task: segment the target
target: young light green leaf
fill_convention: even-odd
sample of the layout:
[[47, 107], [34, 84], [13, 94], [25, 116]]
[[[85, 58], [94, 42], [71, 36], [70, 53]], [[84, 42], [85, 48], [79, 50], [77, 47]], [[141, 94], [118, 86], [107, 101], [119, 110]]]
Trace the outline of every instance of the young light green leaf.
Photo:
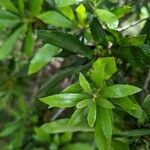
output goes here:
[[109, 143], [106, 138], [103, 131], [101, 121], [101, 119], [100, 108], [101, 110], [100, 105], [97, 110], [98, 111], [97, 114], [96, 124], [94, 129], [94, 133], [95, 141], [99, 150], [108, 150], [109, 148]]
[[105, 136], [109, 143], [111, 142], [112, 132], [113, 126], [112, 121], [112, 117], [110, 112], [112, 111], [107, 109], [101, 108], [100, 107], [99, 113], [101, 114], [99, 115], [101, 124], [102, 130]]
[[83, 100], [77, 103], [76, 108], [80, 109], [85, 107], [89, 105], [91, 100], [90, 99], [86, 99], [84, 100]]
[[126, 97], [130, 95], [132, 95], [141, 91], [141, 89], [137, 87], [129, 85], [115, 84], [117, 85], [110, 86], [103, 89], [102, 94], [107, 97], [112, 98], [117, 98]]
[[32, 27], [29, 27], [29, 29], [26, 34], [23, 44], [23, 50], [26, 55], [30, 57], [33, 55], [33, 52], [35, 41], [32, 29]]
[[80, 4], [76, 9], [77, 15], [79, 22], [80, 26], [83, 27], [85, 26], [85, 23], [87, 18], [86, 9], [83, 4]]
[[147, 113], [150, 115], [150, 108], [149, 110], [150, 106], [150, 95], [147, 95], [144, 100], [142, 104], [142, 107], [146, 112]]
[[82, 119], [83, 115], [83, 109], [76, 109], [76, 111], [74, 112], [69, 120], [68, 125], [70, 127], [72, 127], [79, 123]]
[[76, 4], [83, 1], [84, 0], [54, 0], [57, 6], [57, 7], [61, 8], [62, 7], [70, 6], [71, 5]]
[[93, 127], [95, 123], [97, 115], [97, 112], [96, 103], [93, 102], [90, 107], [89, 110], [87, 117], [88, 125], [91, 127]]
[[70, 28], [74, 25], [73, 24], [71, 21], [61, 14], [55, 11], [50, 11], [46, 12], [37, 16], [37, 18], [38, 18], [44, 22], [44, 23], [52, 25], [58, 27], [66, 28]]
[[89, 98], [89, 96], [84, 94], [71, 93], [67, 94], [63, 93], [65, 94], [58, 94], [42, 98], [40, 98], [41, 101], [47, 104], [51, 107], [57, 107], [61, 108], [72, 107], [76, 105], [80, 100], [84, 99]]
[[78, 93], [82, 92], [82, 89], [79, 82], [77, 82], [64, 89], [61, 93]]
[[98, 59], [95, 63], [94, 61], [93, 68], [95, 69], [93, 69], [91, 74], [91, 78], [93, 81], [97, 86], [98, 87], [100, 86], [103, 81], [109, 79], [117, 70], [115, 60], [113, 57], [108, 57], [106, 58], [102, 58]]
[[87, 132], [93, 131], [93, 129], [91, 128], [86, 124], [82, 122], [83, 123], [80, 123], [73, 127], [69, 127], [68, 124], [69, 119], [59, 119], [61, 120], [57, 120], [49, 123], [45, 123], [44, 126], [43, 124], [41, 128], [46, 132], [50, 134], [53, 134], [67, 132], [74, 132], [78, 131]]
[[2, 60], [8, 57], [8, 56], [11, 52], [16, 42], [20, 35], [23, 28], [24, 27], [21, 27], [18, 29], [7, 38], [6, 41], [3, 42], [1, 47], [0, 48], [0, 60]]
[[108, 27], [112, 29], [117, 28], [119, 22], [117, 17], [112, 13], [107, 10], [103, 9], [97, 9], [96, 12], [97, 16], [100, 21], [105, 22], [108, 26]]
[[53, 57], [59, 53], [59, 48], [58, 48], [54, 46], [49, 44], [45, 44], [42, 48], [40, 48], [31, 61], [29, 68], [29, 73], [27, 74], [31, 74], [34, 73], [38, 71], [49, 62], [51, 61]]
[[115, 108], [115, 106], [109, 101], [107, 99], [99, 98], [97, 101], [99, 105], [103, 108], [110, 109]]
[[92, 90], [89, 83], [86, 79], [82, 73], [80, 73], [79, 77], [79, 81], [80, 85], [86, 93], [87, 93], [91, 94], [92, 92]]
[[25, 8], [24, 4], [24, 0], [18, 0], [18, 8], [20, 12], [20, 13], [24, 14], [24, 6]]
[[43, 0], [31, 0], [30, 2], [29, 0], [30, 12], [32, 16], [38, 16], [36, 15], [40, 14], [42, 8]]
[[[80, 42], [78, 38], [72, 35], [66, 33], [55, 31], [42, 30], [38, 32], [40, 38], [41, 37], [44, 41], [45, 42], [46, 42], [61, 48], [68, 51], [69, 52], [74, 53], [78, 53], [83, 55], [87, 57], [91, 57], [91, 52], [81, 41]], [[58, 20], [57, 21], [58, 23]]]

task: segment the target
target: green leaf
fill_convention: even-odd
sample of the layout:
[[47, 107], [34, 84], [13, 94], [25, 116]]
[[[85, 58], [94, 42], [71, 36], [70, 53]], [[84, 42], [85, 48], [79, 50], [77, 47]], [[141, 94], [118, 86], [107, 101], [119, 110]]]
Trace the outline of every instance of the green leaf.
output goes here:
[[85, 107], [89, 105], [91, 100], [90, 99], [86, 99], [84, 100], [83, 100], [77, 103], [76, 108], [80, 109]]
[[77, 125], [73, 127], [69, 127], [68, 124], [69, 119], [59, 119], [61, 120], [57, 120], [49, 123], [45, 123], [41, 128], [46, 132], [50, 134], [53, 134], [67, 132], [74, 132], [78, 131], [87, 132], [93, 131], [93, 129], [88, 126], [88, 125], [82, 122], [83, 123], [77, 124]]
[[69, 7], [64, 7], [60, 8], [60, 11], [68, 18], [72, 21], [75, 19], [74, 12], [73, 14], [73, 9], [72, 8], [68, 6]]
[[25, 8], [24, 4], [24, 0], [19, 0], [17, 1], [18, 5], [18, 8], [21, 13], [24, 14], [24, 6]]
[[112, 13], [116, 15], [118, 19], [122, 18], [123, 17], [131, 11], [132, 7], [130, 6], [123, 5], [125, 6], [118, 7], [113, 10], [112, 9]]
[[51, 106], [49, 107], [60, 107], [58, 108], [72, 107], [76, 105], [80, 100], [84, 99], [89, 98], [89, 96], [84, 94], [70, 93], [68, 94], [58, 94], [42, 98], [40, 98], [41, 101], [49, 105]]
[[67, 146], [62, 147], [62, 150], [83, 150], [84, 149], [89, 150], [93, 150], [93, 146], [89, 144], [83, 143], [73, 143], [69, 144], [65, 145]]
[[97, 101], [99, 105], [103, 108], [110, 109], [115, 108], [115, 106], [109, 101], [107, 99], [99, 98]]
[[97, 115], [97, 111], [96, 104], [93, 102], [89, 108], [89, 111], [87, 117], [88, 125], [91, 127], [93, 127], [95, 123]]
[[32, 27], [29, 27], [29, 29], [26, 34], [23, 44], [23, 50], [27, 56], [31, 57], [33, 54], [34, 47], [35, 43], [34, 35], [33, 34]]
[[137, 87], [133, 86], [126, 84], [128, 85], [117, 84], [116, 85], [110, 86], [103, 89], [102, 94], [107, 97], [112, 98], [117, 98], [126, 97], [130, 95], [132, 95], [141, 91], [141, 89]]
[[92, 92], [92, 90], [89, 83], [86, 79], [82, 73], [80, 73], [79, 77], [79, 81], [80, 85], [86, 93], [87, 93], [91, 94]]
[[115, 59], [112, 57], [108, 57], [106, 58], [102, 58], [98, 59], [95, 63], [94, 61], [93, 68], [95, 69], [93, 69], [91, 74], [91, 78], [93, 81], [97, 86], [98, 87], [100, 86], [103, 81], [109, 79], [117, 70], [115, 62]]
[[80, 122], [81, 122], [82, 116], [83, 118], [83, 113], [84, 113], [83, 109], [76, 109], [76, 111], [74, 112], [69, 120], [68, 125], [69, 127], [73, 127], [74, 126]]
[[73, 84], [63, 90], [62, 93], [78, 93], [82, 92], [82, 89], [79, 82], [77, 82]]
[[33, 58], [30, 63], [29, 69], [29, 73], [27, 74], [30, 74], [34, 73], [38, 71], [43, 67], [49, 62], [51, 61], [53, 57], [59, 53], [59, 48], [58, 48], [54, 46], [49, 44], [45, 44], [42, 48], [40, 48]]
[[99, 112], [100, 114], [99, 115], [101, 124], [102, 130], [105, 136], [109, 143], [110, 141], [111, 143], [112, 131], [113, 126], [112, 121], [112, 116], [110, 112], [111, 112], [110, 108], [108, 111], [108, 109], [100, 108]]
[[0, 0], [3, 2], [1, 2], [3, 7], [7, 10], [11, 11], [15, 13], [18, 13], [18, 10], [15, 6], [11, 0]]
[[4, 10], [1, 9], [0, 12], [0, 30], [4, 29], [10, 26], [12, 27], [13, 26], [21, 22], [20, 18], [16, 15], [8, 11]]
[[85, 24], [87, 18], [86, 9], [83, 4], [80, 4], [76, 9], [77, 16], [79, 21], [80, 26], [82, 27], [83, 26], [84, 28]]
[[44, 23], [52, 25], [58, 27], [67, 28], [71, 28], [73, 27], [73, 23], [71, 21], [61, 14], [55, 11], [50, 11], [46, 12], [37, 16], [37, 18], [38, 18], [44, 22]]
[[97, 9], [96, 12], [98, 19], [103, 22], [107, 24], [108, 27], [112, 29], [117, 28], [119, 22], [117, 17], [112, 13], [107, 10], [103, 9]]
[[18, 29], [13, 33], [3, 42], [1, 47], [0, 48], [0, 60], [2, 60], [8, 57], [8, 56], [11, 52], [13, 48], [16, 43], [16, 42], [20, 35], [23, 28], [24, 27], [21, 27]]
[[146, 37], [146, 35], [137, 35], [139, 36], [127, 37], [123, 39], [124, 45], [131, 46], [142, 46], [140, 45], [144, 44]]
[[117, 139], [113, 139], [112, 144], [113, 149], [116, 150], [129, 150], [129, 148], [128, 141], [123, 139], [124, 138], [115, 138]]
[[57, 7], [61, 8], [59, 7], [64, 7], [69, 6], [75, 4], [76, 4], [83, 1], [84, 0], [54, 0], [57, 6]]
[[[89, 49], [80, 41], [79, 40], [78, 38], [72, 35], [66, 33], [55, 31], [42, 30], [38, 32], [40, 38], [41, 38], [46, 42], [61, 48], [69, 52], [73, 53], [77, 53], [82, 54], [87, 57], [91, 57], [91, 53]], [[58, 23], [58, 20], [57, 21]]]
[[40, 14], [42, 8], [43, 0], [31, 0], [30, 2], [29, 0], [30, 12], [32, 16], [38, 16], [36, 15]]
[[94, 129], [94, 133], [95, 141], [99, 150], [108, 150], [109, 144], [104, 134], [101, 123], [101, 118], [100, 109], [102, 108], [98, 108], [97, 111], [98, 111], [97, 115], [96, 124]]
[[92, 22], [90, 24], [90, 28], [92, 36], [95, 42], [99, 45], [99, 44], [104, 46], [108, 45], [107, 44], [106, 34], [105, 31], [102, 26], [99, 22], [97, 18], [93, 18]]
[[144, 100], [142, 104], [142, 107], [146, 112], [147, 113], [150, 115], [150, 108], [149, 110], [150, 106], [150, 95], [147, 95]]

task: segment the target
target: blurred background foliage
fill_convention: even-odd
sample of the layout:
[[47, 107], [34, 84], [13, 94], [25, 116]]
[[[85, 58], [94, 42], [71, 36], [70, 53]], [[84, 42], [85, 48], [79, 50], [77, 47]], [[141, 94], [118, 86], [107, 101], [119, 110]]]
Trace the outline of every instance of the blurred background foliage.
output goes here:
[[[55, 150], [59, 149], [66, 150], [81, 149], [94, 150], [96, 147], [92, 133], [74, 133], [48, 134], [39, 127], [45, 123], [60, 118], [70, 116], [73, 110], [64, 110], [52, 109], [48, 110], [46, 105], [38, 101], [38, 97], [46, 96], [57, 93], [75, 81], [76, 81], [79, 71], [87, 70], [93, 61], [98, 57], [113, 56], [116, 58], [119, 70], [113, 82], [118, 83], [130, 83], [143, 88], [142, 94], [137, 95], [138, 103], [142, 105], [145, 97], [149, 94], [150, 86], [150, 17], [150, 0], [73, 0], [23, 0], [0, 0], [0, 149], [5, 150]], [[136, 136], [134, 137], [113, 140], [113, 144], [120, 145], [125, 149], [150, 150], [150, 136]], [[116, 117], [116, 124], [123, 129], [150, 128], [150, 121], [148, 117], [137, 120], [126, 114], [119, 112], [121, 115]], [[66, 51], [55, 48], [58, 47], [66, 49], [65, 44], [70, 41], [75, 39], [71, 37], [64, 34], [68, 33], [77, 37], [83, 42], [92, 53], [95, 53], [93, 58], [80, 57], [86, 55], [68, 48]], [[38, 37], [37, 31], [46, 29], [54, 32], [52, 36], [64, 42], [64, 43], [54, 41], [50, 38], [45, 39], [39, 33]], [[147, 104], [143, 104], [143, 108], [148, 111], [150, 104], [149, 95], [146, 99]], [[98, 35], [100, 19], [103, 23], [104, 30], [100, 31], [102, 35]], [[107, 11], [98, 12], [95, 8], [99, 8]], [[48, 49], [55, 49], [55, 53], [46, 51]], [[93, 19], [94, 13], [97, 13], [97, 18]], [[120, 146], [116, 146], [115, 150], [120, 150]], [[49, 40], [51, 45], [45, 45]], [[45, 56], [41, 51], [45, 51]], [[44, 45], [46, 48], [42, 47]]]

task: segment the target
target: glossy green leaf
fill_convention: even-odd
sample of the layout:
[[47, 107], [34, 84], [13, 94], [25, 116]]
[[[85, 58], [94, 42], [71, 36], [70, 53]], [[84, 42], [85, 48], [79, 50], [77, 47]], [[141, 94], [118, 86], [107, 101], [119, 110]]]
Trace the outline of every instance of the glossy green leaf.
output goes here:
[[107, 99], [99, 98], [97, 101], [99, 105], [103, 108], [110, 109], [115, 108], [115, 106], [109, 101]]
[[150, 95], [147, 95], [144, 100], [142, 104], [142, 108], [150, 115], [150, 108], [149, 110], [150, 106]]
[[61, 8], [59, 7], [64, 7], [69, 6], [75, 4], [76, 4], [83, 1], [84, 0], [54, 0], [57, 6], [57, 7]]
[[94, 61], [93, 68], [91, 75], [91, 78], [95, 84], [99, 87], [103, 81], [109, 79], [117, 70], [115, 62], [115, 59], [112, 57], [108, 57], [106, 58], [102, 58], [98, 59], [95, 63]]
[[72, 8], [68, 6], [69, 7], [64, 7], [60, 8], [60, 11], [68, 18], [73, 21], [75, 18], [73, 11], [73, 9]]
[[99, 115], [101, 122], [100, 120], [101, 124], [102, 130], [105, 136], [109, 143], [110, 142], [111, 142], [112, 133], [113, 127], [112, 117], [110, 112], [112, 111], [107, 109], [102, 108], [101, 107], [99, 111], [100, 115]]
[[71, 21], [61, 14], [55, 11], [50, 11], [46, 12], [37, 16], [40, 20], [47, 24], [48, 24], [58, 27], [66, 28], [70, 28], [74, 25], [73, 24]]
[[92, 92], [92, 90], [89, 83], [86, 79], [82, 73], [80, 73], [79, 77], [79, 81], [80, 85], [86, 93], [87, 93], [91, 94]]
[[30, 1], [29, 2], [30, 12], [32, 16], [38, 16], [36, 15], [40, 14], [42, 8], [43, 0], [32, 0]]
[[107, 24], [109, 28], [113, 29], [116, 28], [117, 28], [119, 22], [117, 17], [112, 13], [107, 10], [103, 9], [97, 9], [96, 12], [98, 19], [103, 22]]
[[116, 85], [110, 86], [103, 89], [102, 94], [107, 97], [112, 98], [118, 98], [125, 97], [131, 95], [132, 95], [141, 91], [141, 89], [137, 87], [126, 84], [127, 85], [117, 84]]
[[70, 93], [68, 94], [58, 94], [42, 98], [40, 98], [41, 101], [47, 104], [51, 107], [57, 107], [62, 108], [75, 106], [80, 100], [85, 99], [90, 97], [87, 95], [74, 93]]
[[92, 99], [86, 99], [84, 100], [83, 100], [77, 103], [76, 108], [80, 109], [85, 107], [89, 105], [91, 100]]
[[91, 33], [93, 38], [96, 43], [101, 45], [106, 46], [107, 44], [106, 34], [105, 31], [100, 23], [97, 18], [93, 18], [92, 22], [90, 23], [90, 27]]
[[76, 109], [74, 113], [72, 115], [70, 119], [69, 118], [68, 126], [72, 127], [79, 123], [80, 122], [81, 122], [83, 115], [83, 109]]
[[80, 41], [79, 40], [78, 38], [72, 35], [66, 33], [55, 31], [42, 30], [38, 32], [40, 38], [42, 38], [44, 42], [46, 42], [61, 48], [69, 52], [74, 53], [78, 53], [83, 55], [87, 57], [91, 57], [91, 53], [89, 49]]
[[50, 134], [53, 134], [67, 132], [74, 132], [78, 131], [87, 132], [93, 131], [93, 129], [91, 128], [86, 124], [82, 122], [83, 123], [77, 124], [77, 125], [73, 127], [69, 127], [68, 124], [69, 119], [59, 119], [61, 120], [57, 120], [49, 123], [45, 123], [44, 126], [43, 124], [41, 128], [46, 132]]
[[82, 92], [82, 89], [79, 82], [77, 82], [73, 84], [63, 90], [62, 93], [78, 93]]
[[89, 111], [87, 117], [88, 125], [91, 127], [93, 127], [95, 123], [97, 115], [97, 112], [96, 103], [93, 102], [89, 108]]
[[59, 48], [58, 48], [54, 46], [49, 44], [45, 44], [42, 48], [40, 48], [33, 58], [30, 63], [29, 69], [29, 73], [27, 74], [30, 74], [34, 73], [38, 71], [43, 67], [49, 62], [51, 61], [53, 57], [59, 53]]
[[1, 2], [3, 7], [7, 10], [11, 11], [15, 13], [18, 13], [18, 10], [11, 0], [0, 0], [3, 2]]
[[95, 141], [99, 150], [108, 150], [109, 146], [109, 144], [104, 134], [102, 127], [101, 120], [100, 107], [98, 107], [97, 112], [98, 110], [97, 115], [96, 124], [94, 129], [94, 133]]
[[118, 7], [113, 10], [112, 13], [116, 15], [118, 19], [123, 17], [131, 11], [132, 7], [124, 5], [125, 6]]
[[35, 41], [32, 29], [32, 27], [29, 27], [29, 29], [26, 34], [23, 44], [23, 50], [26, 55], [30, 57], [33, 55], [34, 45], [35, 45]]
[[20, 35], [23, 28], [24, 27], [21, 27], [18, 29], [13, 33], [3, 42], [1, 47], [0, 48], [0, 60], [2, 60], [8, 57], [11, 52], [12, 51], [14, 46], [16, 43], [16, 42]]

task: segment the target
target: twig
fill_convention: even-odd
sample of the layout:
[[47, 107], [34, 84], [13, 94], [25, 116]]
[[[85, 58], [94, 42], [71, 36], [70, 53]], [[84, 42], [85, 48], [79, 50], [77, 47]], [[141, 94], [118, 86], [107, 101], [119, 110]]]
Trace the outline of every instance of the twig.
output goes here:
[[60, 115], [62, 113], [64, 113], [62, 112], [66, 109], [61, 108], [63, 109], [59, 109], [54, 115], [51, 119], [51, 121], [53, 121], [57, 119]]
[[144, 18], [129, 25], [122, 28], [118, 28], [118, 31], [122, 32], [130, 28], [135, 26], [140, 23], [150, 18], [148, 17], [149, 18]]
[[148, 89], [150, 82], [150, 70], [149, 70], [144, 84], [143, 88], [146, 92], [148, 95], [149, 91]]

